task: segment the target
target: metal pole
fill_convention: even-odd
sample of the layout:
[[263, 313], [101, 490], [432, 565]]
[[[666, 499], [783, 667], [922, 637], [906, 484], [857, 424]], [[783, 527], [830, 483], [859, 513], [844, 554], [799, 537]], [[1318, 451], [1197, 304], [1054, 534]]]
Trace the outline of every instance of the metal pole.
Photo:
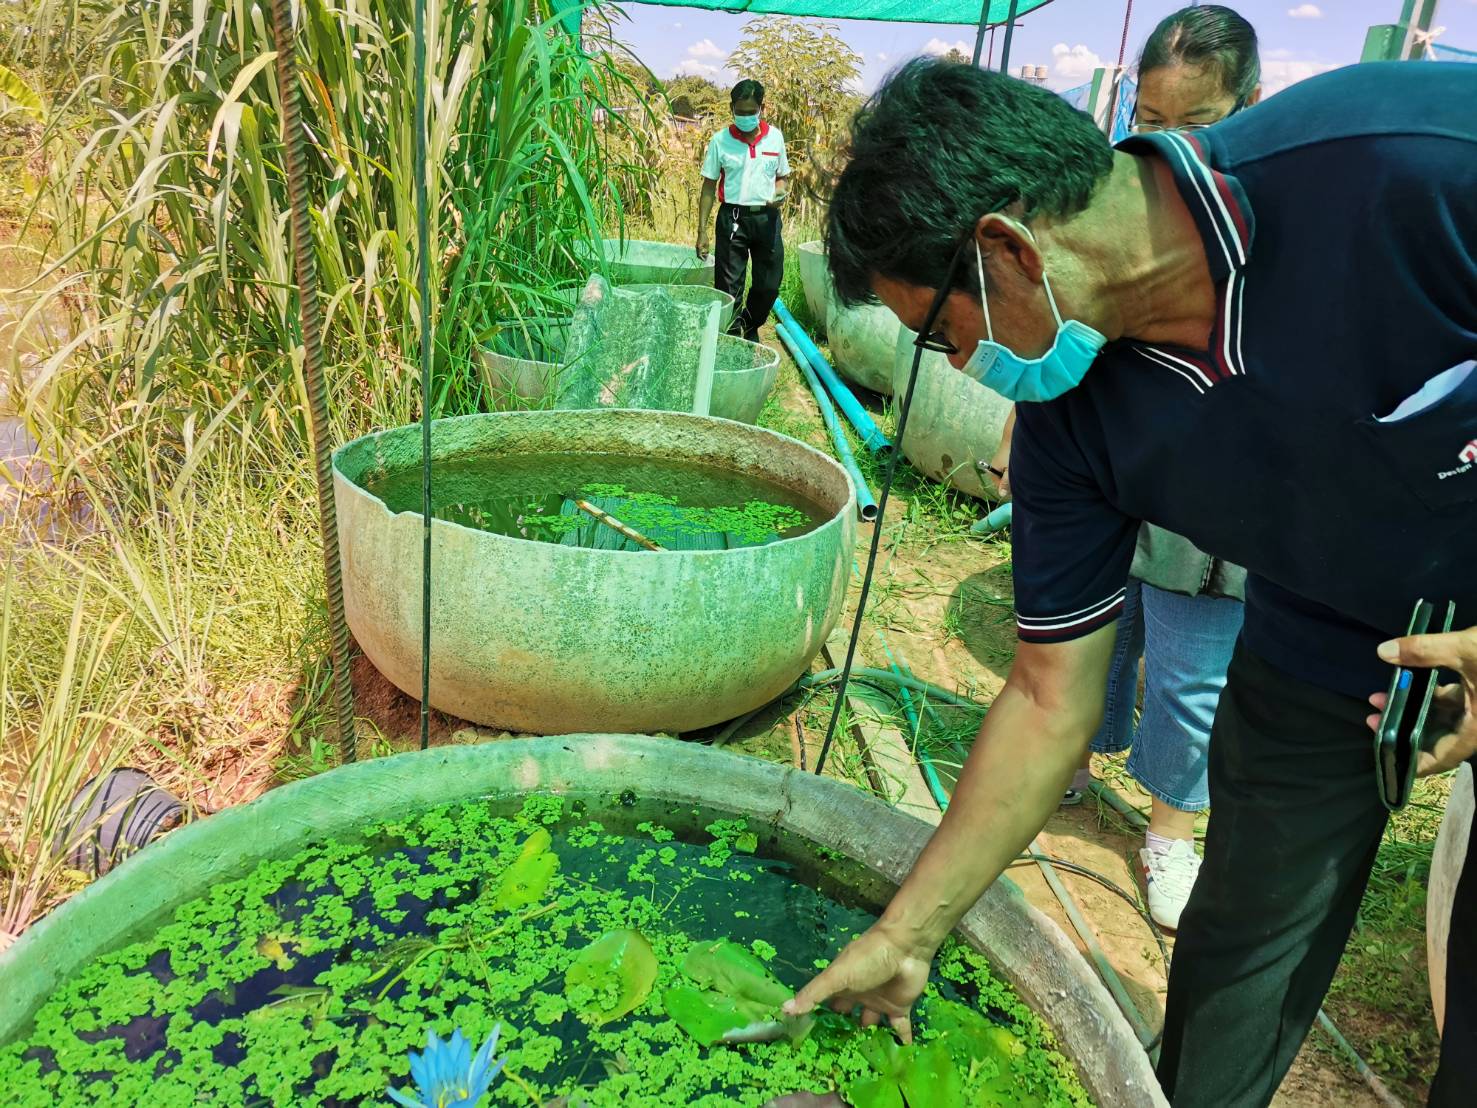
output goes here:
[[989, 13], [992, 0], [982, 0], [982, 6], [972, 58], [972, 64], [978, 68], [981, 58], [982, 50], [988, 24]]
[[1000, 72], [1008, 74], [1011, 43], [1014, 25], [1018, 9], [1018, 0], [1011, 0], [1006, 22], [1006, 28], [1002, 51], [1000, 66]]
[[304, 349], [303, 371], [307, 394], [310, 438], [314, 457], [331, 647], [333, 718], [341, 759], [346, 763], [355, 760], [357, 748], [354, 703], [350, 665], [349, 629], [345, 617], [332, 471], [325, 360], [314, 243], [310, 225], [306, 144], [301, 114], [301, 84], [296, 71], [296, 45], [289, 0], [273, 0], [270, 11], [277, 57], [275, 66], [281, 115], [284, 169], [288, 192], [289, 230], [299, 302], [299, 321]]

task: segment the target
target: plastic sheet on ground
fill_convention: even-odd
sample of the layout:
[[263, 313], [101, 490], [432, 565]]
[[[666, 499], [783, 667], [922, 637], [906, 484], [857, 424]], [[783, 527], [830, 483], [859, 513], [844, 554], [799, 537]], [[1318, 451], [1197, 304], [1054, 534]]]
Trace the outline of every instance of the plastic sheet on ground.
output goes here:
[[717, 303], [702, 305], [679, 302], [659, 287], [635, 292], [613, 287], [599, 275], [591, 278], [575, 308], [558, 383], [556, 408], [565, 409], [620, 408], [660, 409], [706, 415], [710, 413], [720, 312]]

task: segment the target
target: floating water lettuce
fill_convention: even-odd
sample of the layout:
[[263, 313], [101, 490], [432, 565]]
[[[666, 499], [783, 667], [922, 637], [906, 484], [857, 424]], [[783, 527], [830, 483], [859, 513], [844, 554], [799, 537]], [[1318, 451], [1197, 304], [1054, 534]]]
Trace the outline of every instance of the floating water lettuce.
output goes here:
[[558, 856], [550, 850], [552, 840], [548, 831], [541, 828], [532, 833], [525, 841], [518, 856], [501, 875], [492, 896], [493, 907], [503, 910], [514, 910], [534, 904], [543, 898], [558, 868], [559, 862]]
[[681, 985], [668, 989], [663, 997], [664, 1010], [682, 1029], [706, 1047], [721, 1041], [736, 1042], [780, 1037], [783, 1033], [799, 1039], [808, 1028], [808, 1020], [782, 1019], [778, 1008], [793, 995], [748, 949], [728, 939], [694, 944], [685, 957], [680, 969], [697, 987]]
[[845, 1089], [845, 1099], [852, 1108], [929, 1108], [952, 1108], [965, 1103], [963, 1081], [947, 1046], [941, 1041], [925, 1044], [902, 1045], [895, 1040], [890, 1031], [875, 1026], [861, 1033], [865, 1036], [860, 1052], [871, 1068], [872, 1074], [852, 1080]]
[[[619, 1019], [637, 1008], [649, 995], [656, 979], [658, 967], [655, 955], [648, 941], [638, 931], [624, 929], [608, 932], [583, 949], [565, 974], [565, 991], [580, 1018], [597, 1026]], [[576, 1001], [582, 987], [592, 990], [593, 996], [582, 1004]]]

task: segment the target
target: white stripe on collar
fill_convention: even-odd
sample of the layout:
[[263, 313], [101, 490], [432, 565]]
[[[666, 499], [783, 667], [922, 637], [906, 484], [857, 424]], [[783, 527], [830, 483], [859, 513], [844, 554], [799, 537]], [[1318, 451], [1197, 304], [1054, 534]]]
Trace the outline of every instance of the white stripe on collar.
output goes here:
[[[1208, 168], [1201, 160], [1193, 145], [1181, 134], [1172, 131], [1162, 132], [1172, 146], [1196, 187], [1197, 192], [1209, 215], [1229, 264], [1233, 269], [1246, 263], [1245, 251], [1233, 219]], [[1226, 243], [1227, 234], [1235, 249], [1234, 257]]]

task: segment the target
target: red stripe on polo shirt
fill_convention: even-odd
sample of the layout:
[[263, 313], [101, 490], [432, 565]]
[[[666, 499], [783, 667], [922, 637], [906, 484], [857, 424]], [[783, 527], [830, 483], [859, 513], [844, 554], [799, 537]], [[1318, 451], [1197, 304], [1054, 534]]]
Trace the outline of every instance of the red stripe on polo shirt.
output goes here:
[[1193, 148], [1197, 157], [1208, 171], [1213, 180], [1219, 195], [1225, 203], [1235, 225], [1235, 230], [1245, 252], [1249, 247], [1249, 230], [1245, 216], [1224, 175], [1211, 166], [1205, 150], [1196, 136], [1192, 133], [1184, 133], [1185, 138]]
[[770, 126], [767, 121], [761, 119], [753, 140], [747, 139], [734, 123], [729, 125], [729, 133], [737, 140], [745, 144], [748, 148], [750, 159], [755, 157], [758, 144], [766, 137], [770, 130]]

